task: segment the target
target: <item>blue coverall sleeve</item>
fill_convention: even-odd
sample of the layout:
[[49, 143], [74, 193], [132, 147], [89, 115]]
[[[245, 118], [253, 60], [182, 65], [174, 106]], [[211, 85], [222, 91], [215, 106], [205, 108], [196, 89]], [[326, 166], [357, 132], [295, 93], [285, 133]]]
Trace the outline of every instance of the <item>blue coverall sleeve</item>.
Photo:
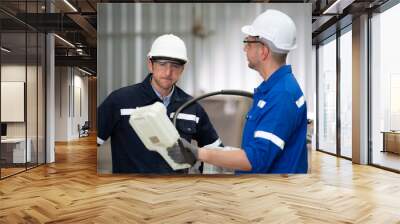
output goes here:
[[290, 137], [295, 126], [296, 120], [297, 108], [292, 96], [286, 92], [280, 92], [270, 95], [265, 101], [265, 106], [262, 108], [257, 108], [253, 115], [255, 120], [247, 122], [254, 122], [254, 133], [250, 133], [252, 134], [251, 142], [247, 143], [244, 149], [249, 160], [252, 166], [252, 172], [265, 173], [272, 167], [276, 158], [281, 154], [282, 150], [285, 150], [285, 142], [287, 142]]

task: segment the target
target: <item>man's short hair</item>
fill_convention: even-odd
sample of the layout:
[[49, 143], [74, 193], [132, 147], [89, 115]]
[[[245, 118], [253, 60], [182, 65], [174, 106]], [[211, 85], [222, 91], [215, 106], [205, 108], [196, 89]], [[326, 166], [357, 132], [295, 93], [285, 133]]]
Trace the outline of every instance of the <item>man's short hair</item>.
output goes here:
[[287, 55], [287, 54], [276, 53], [276, 52], [271, 51], [271, 55], [274, 60], [278, 63], [280, 64], [284, 64], [286, 63]]
[[287, 57], [287, 53], [282, 53], [274, 52], [273, 49], [270, 44], [273, 44], [268, 41], [262, 41], [263, 45], [268, 48], [271, 53], [271, 57], [278, 63], [281, 64], [285, 64], [286, 62]]

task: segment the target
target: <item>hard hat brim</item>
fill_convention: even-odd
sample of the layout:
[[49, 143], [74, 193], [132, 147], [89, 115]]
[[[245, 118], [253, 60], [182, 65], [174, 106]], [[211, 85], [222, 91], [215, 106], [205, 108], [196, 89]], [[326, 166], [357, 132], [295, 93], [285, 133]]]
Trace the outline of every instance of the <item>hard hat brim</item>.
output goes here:
[[163, 60], [170, 61], [177, 64], [182, 65], [183, 65], [188, 61], [176, 58], [167, 57], [161, 56], [154, 56], [149, 59], [153, 61]]
[[166, 58], [170, 59], [184, 62], [184, 64], [188, 62], [188, 59], [186, 58], [171, 57], [170, 55], [158, 54], [154, 54], [156, 55], [151, 54], [151, 53], [150, 51], [147, 55], [147, 56], [149, 59], [156, 58]]
[[245, 25], [247, 26], [243, 26], [241, 29], [242, 32], [247, 35], [252, 36], [258, 36], [258, 34], [256, 33], [251, 25]]

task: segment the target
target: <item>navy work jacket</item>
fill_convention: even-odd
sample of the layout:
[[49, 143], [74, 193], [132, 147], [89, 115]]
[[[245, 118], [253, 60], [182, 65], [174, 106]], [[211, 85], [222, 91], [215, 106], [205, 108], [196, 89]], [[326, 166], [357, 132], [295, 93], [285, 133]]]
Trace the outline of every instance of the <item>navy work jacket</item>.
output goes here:
[[[175, 172], [161, 156], [157, 152], [148, 150], [143, 144], [129, 123], [130, 114], [134, 108], [141, 107], [152, 104], [158, 101], [162, 103], [161, 99], [155, 93], [151, 85], [151, 78], [152, 74], [149, 74], [143, 82], [116, 90], [107, 97], [98, 108], [97, 119], [98, 136], [97, 140], [98, 144], [102, 144], [111, 136], [112, 163], [113, 173], [153, 173], [162, 174]], [[197, 141], [200, 147], [207, 145], [213, 145], [217, 146], [221, 144], [220, 140], [205, 111], [197, 102], [182, 111], [178, 116], [177, 121], [177, 129], [181, 137], [185, 138], [189, 142], [193, 139]], [[192, 98], [176, 85], [167, 109], [167, 115], [172, 119], [174, 113], [179, 107]], [[177, 171], [178, 173], [183, 171]]]

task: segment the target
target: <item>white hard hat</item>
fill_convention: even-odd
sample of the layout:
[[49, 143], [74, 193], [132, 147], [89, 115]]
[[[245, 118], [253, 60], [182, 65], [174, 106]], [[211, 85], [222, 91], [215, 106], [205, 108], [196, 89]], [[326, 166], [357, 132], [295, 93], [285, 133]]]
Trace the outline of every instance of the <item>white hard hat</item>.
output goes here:
[[276, 10], [268, 9], [263, 13], [258, 16], [251, 25], [247, 25], [242, 27], [242, 32], [248, 35], [253, 36], [257, 36], [263, 40], [266, 41], [269, 46], [273, 52], [282, 53], [287, 53], [291, 50], [296, 49], [296, 28], [295, 24], [291, 18], [287, 15], [281, 12]]
[[168, 58], [181, 60], [185, 62], [187, 62], [188, 61], [187, 56], [187, 52], [185, 44], [182, 39], [172, 34], [164, 34], [166, 35], [159, 36], [153, 43], [151, 49], [148, 54], [149, 59], [150, 58], [157, 57], [164, 57]]

